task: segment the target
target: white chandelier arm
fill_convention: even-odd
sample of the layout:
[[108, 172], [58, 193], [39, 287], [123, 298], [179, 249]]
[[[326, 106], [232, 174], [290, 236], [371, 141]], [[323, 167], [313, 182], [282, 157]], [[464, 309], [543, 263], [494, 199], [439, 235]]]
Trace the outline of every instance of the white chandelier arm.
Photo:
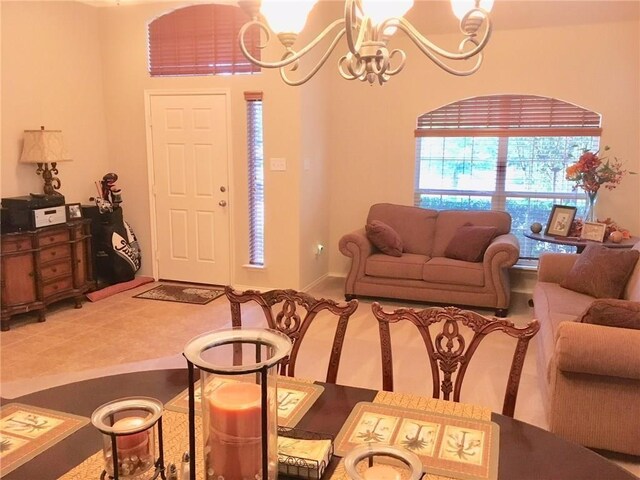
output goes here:
[[[243, 25], [239, 33], [239, 38], [240, 48], [249, 61], [263, 68], [280, 68], [285, 67], [295, 62], [311, 50], [331, 32], [335, 27], [345, 24], [343, 19], [337, 19], [328, 26], [315, 38], [304, 47], [298, 51], [290, 50], [291, 56], [285, 56], [283, 60], [276, 62], [267, 62], [254, 58], [246, 47], [244, 38], [247, 30], [252, 27], [256, 26], [266, 33], [267, 37], [264, 44], [257, 46], [261, 49], [265, 48], [271, 37], [269, 29], [265, 24], [257, 20], [253, 20]], [[332, 50], [338, 42], [335, 40], [341, 38], [344, 33], [344, 29], [337, 34], [331, 45]]]
[[[409, 37], [423, 53], [433, 60], [434, 53], [442, 57], [453, 60], [462, 60], [467, 59], [481, 52], [488, 42], [490, 38], [492, 27], [490, 19], [485, 11], [481, 9], [473, 9], [461, 20], [461, 25], [475, 12], [480, 12], [487, 23], [484, 35], [480, 41], [475, 40], [475, 34], [468, 34], [465, 40], [469, 40], [473, 39], [472, 43], [476, 45], [472, 50], [466, 52], [454, 53], [448, 51], [436, 45], [425, 37], [409, 22], [402, 17], [393, 19], [388, 19], [385, 24], [391, 20], [395, 20], [399, 22], [396, 26], [407, 34]], [[462, 45], [467, 42], [463, 42]]]
[[[287, 77], [285, 67], [280, 67], [280, 73], [281, 77], [286, 84], [290, 86], [298, 86], [303, 84], [316, 74], [319, 69], [323, 66], [339, 41], [345, 33], [345, 29], [341, 29], [336, 35], [332, 42], [316, 65], [314, 66], [306, 76], [298, 80], [292, 80]], [[295, 70], [299, 67], [297, 62], [291, 70]], [[292, 55], [293, 55], [293, 52], [288, 52]]]
[[[347, 42], [350, 52], [357, 57], [361, 47], [367, 30], [367, 24], [369, 20], [363, 16], [363, 19], [358, 19], [356, 10], [361, 8], [360, 0], [346, 0], [344, 14], [345, 27], [347, 31]], [[354, 42], [353, 31], [354, 29], [358, 29], [357, 39]]]
[[399, 73], [403, 70], [405, 64], [406, 58], [406, 54], [403, 50], [395, 49], [390, 53], [389, 60], [390, 65], [392, 60], [395, 54], [399, 54], [401, 57], [401, 61], [395, 69], [388, 69], [385, 75], [392, 76]]

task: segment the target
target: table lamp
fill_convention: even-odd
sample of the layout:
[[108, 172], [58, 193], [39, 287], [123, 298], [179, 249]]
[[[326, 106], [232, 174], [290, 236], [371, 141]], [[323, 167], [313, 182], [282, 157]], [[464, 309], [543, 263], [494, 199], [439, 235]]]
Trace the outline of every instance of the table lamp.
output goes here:
[[57, 163], [63, 161], [71, 161], [65, 146], [61, 130], [45, 130], [43, 125], [40, 130], [24, 130], [24, 141], [22, 153], [20, 160], [21, 163], [33, 163], [37, 164], [36, 174], [42, 175], [44, 182], [43, 192], [47, 195], [62, 195], [57, 191], [61, 185], [60, 179], [53, 175], [58, 175]]

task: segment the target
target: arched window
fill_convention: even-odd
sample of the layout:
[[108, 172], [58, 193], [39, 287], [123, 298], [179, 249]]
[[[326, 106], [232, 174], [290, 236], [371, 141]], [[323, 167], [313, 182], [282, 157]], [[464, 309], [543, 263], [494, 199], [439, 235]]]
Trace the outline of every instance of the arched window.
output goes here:
[[443, 209], [495, 209], [508, 211], [513, 218], [512, 230], [520, 239], [522, 259], [536, 259], [542, 251], [563, 249], [557, 246], [529, 240], [523, 234], [534, 221], [545, 223], [554, 203], [572, 205], [582, 208], [585, 201], [584, 196], [572, 190], [572, 184], [565, 179], [565, 168], [577, 159], [584, 149], [598, 150], [601, 131], [601, 115], [558, 99], [529, 95], [494, 95], [469, 98], [442, 107], [419, 116], [415, 130], [416, 148], [415, 204], [426, 208]]
[[[151, 76], [214, 75], [252, 74], [260, 71], [260, 68], [250, 63], [244, 56], [239, 47], [238, 36], [241, 26], [250, 19], [239, 7], [232, 5], [202, 4], [178, 9], [157, 18], [148, 25], [149, 71]], [[256, 58], [260, 58], [258, 46], [260, 41], [258, 29], [251, 29], [251, 39], [247, 43], [249, 49]]]

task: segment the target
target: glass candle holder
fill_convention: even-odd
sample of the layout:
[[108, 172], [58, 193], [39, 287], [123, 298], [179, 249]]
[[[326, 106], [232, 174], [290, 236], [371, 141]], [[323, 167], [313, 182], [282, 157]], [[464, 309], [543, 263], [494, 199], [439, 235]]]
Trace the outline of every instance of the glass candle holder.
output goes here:
[[[418, 456], [406, 449], [390, 445], [373, 444], [369, 443], [360, 446], [353, 449], [344, 457], [344, 466], [348, 477], [352, 480], [400, 480], [404, 478], [412, 480], [419, 480], [423, 474], [423, 466]], [[395, 469], [392, 464], [384, 463], [374, 463], [375, 457], [385, 457], [396, 460], [395, 464], [401, 466]], [[359, 464], [364, 461], [368, 462], [358, 468]]]
[[278, 469], [277, 446], [277, 364], [289, 355], [292, 345], [291, 340], [284, 334], [274, 330], [258, 328], [230, 328], [207, 333], [194, 338], [185, 347], [184, 355], [187, 360], [189, 375], [189, 418], [190, 480], [196, 480], [195, 449], [195, 419], [196, 399], [194, 380], [196, 366], [200, 371], [199, 396], [203, 436], [204, 470], [203, 479], [208, 480], [247, 480], [276, 479]]
[[[115, 480], [129, 478], [154, 480], [164, 471], [163, 447], [162, 442], [162, 420], [163, 404], [158, 400], [147, 397], [128, 397], [109, 402], [97, 408], [93, 413], [91, 419], [92, 423], [103, 435], [103, 447], [104, 469], [101, 479], [108, 477]], [[156, 460], [156, 425], [158, 430], [159, 454]], [[154, 465], [156, 467], [153, 472], [149, 472]]]

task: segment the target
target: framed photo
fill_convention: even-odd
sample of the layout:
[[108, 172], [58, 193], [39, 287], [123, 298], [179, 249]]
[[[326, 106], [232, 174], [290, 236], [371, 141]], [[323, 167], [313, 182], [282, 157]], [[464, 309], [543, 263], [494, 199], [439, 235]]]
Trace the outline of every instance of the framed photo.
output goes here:
[[603, 242], [606, 229], [606, 224], [602, 223], [589, 222], [585, 222], [583, 225], [581, 234], [580, 238], [584, 240], [588, 240], [600, 242]]
[[576, 207], [560, 205], [553, 205], [545, 230], [545, 235], [564, 237], [568, 237], [576, 212]]
[[67, 219], [70, 220], [82, 218], [82, 213], [81, 204], [79, 203], [74, 203], [66, 205]]

